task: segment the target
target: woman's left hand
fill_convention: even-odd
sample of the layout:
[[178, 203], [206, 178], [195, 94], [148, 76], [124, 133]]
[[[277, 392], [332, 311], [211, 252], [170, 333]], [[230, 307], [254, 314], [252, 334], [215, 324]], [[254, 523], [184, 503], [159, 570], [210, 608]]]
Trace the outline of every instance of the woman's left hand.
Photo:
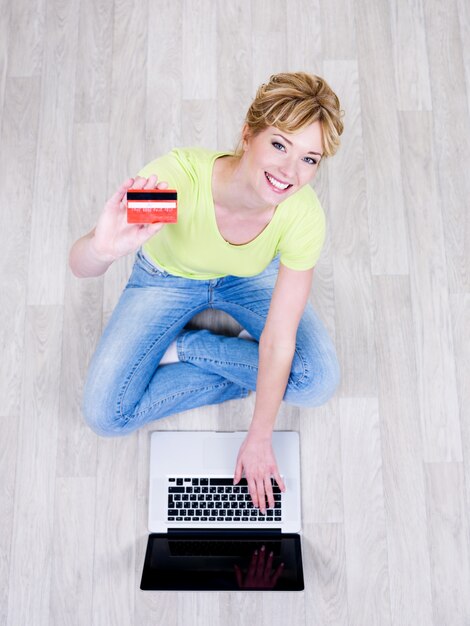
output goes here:
[[276, 461], [272, 447], [271, 438], [249, 433], [242, 444], [238, 455], [234, 477], [234, 484], [238, 483], [242, 476], [243, 470], [247, 480], [249, 492], [255, 507], [259, 507], [262, 513], [266, 514], [266, 499], [267, 497], [269, 507], [274, 509], [274, 501], [271, 478], [273, 476], [282, 492], [285, 491], [285, 485], [279, 473]]

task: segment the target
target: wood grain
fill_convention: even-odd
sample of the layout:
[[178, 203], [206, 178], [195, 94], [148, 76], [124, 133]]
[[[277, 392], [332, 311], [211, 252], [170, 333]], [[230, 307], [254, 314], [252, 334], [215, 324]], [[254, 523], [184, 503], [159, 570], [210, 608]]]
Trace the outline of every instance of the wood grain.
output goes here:
[[467, 174], [470, 167], [470, 122], [467, 96], [468, 92], [468, 83], [465, 90], [465, 74], [457, 4], [455, 0], [451, 0], [445, 8], [438, 3], [424, 3], [427, 37], [427, 45], [433, 106], [433, 132], [439, 189], [439, 197], [443, 218], [448, 275], [449, 288], [452, 293], [468, 293], [470, 289], [470, 234], [468, 204], [467, 200], [470, 195], [470, 179]]
[[40, 624], [47, 624], [49, 619], [49, 599], [51, 588], [51, 550], [54, 539], [53, 533], [57, 437], [59, 414], [58, 389], [61, 361], [61, 335], [63, 314], [62, 307], [40, 306], [27, 307], [25, 325], [25, 366], [23, 380], [21, 414], [18, 425], [18, 446], [15, 484], [14, 517], [11, 551], [7, 626], [26, 624], [34, 620]]
[[406, 242], [406, 231], [401, 177], [397, 119], [396, 114], [396, 95], [393, 64], [393, 55], [390, 28], [389, 6], [385, 0], [367, 0], [355, 4], [356, 36], [361, 104], [361, 118], [363, 122], [363, 136], [367, 185], [367, 202], [370, 236], [372, 274], [408, 274], [408, 258]]
[[[435, 151], [432, 144], [432, 127], [429, 113], [404, 113], [400, 115], [401, 144], [403, 148], [403, 187], [405, 191], [409, 235], [411, 302], [413, 315], [420, 409], [424, 440], [424, 459], [431, 462], [446, 461], [460, 461], [462, 457], [452, 333], [446, 276], [447, 268], [442, 219], [435, 172]], [[414, 139], [412, 145], [408, 145], [411, 133]]]
[[431, 89], [426, 44], [426, 34], [423, 4], [422, 0], [414, 1], [393, 0], [390, 4], [390, 19], [393, 48], [396, 89], [397, 93], [397, 110], [407, 110], [428, 111], [432, 110]]
[[386, 518], [392, 623], [407, 626], [432, 623], [432, 601], [427, 532], [426, 499], [423, 465], [424, 439], [419, 419], [418, 380], [413, 340], [413, 321], [411, 311], [411, 298], [408, 278], [400, 276], [390, 277], [374, 277], [375, 325], [375, 335], [377, 339], [377, 363], [379, 386], [379, 400], [385, 506]]
[[377, 399], [340, 398], [341, 444], [342, 460], [347, 592], [350, 625], [374, 624], [382, 626], [392, 624], [390, 606], [390, 595], [387, 550], [387, 539], [382, 464], [380, 427]]
[[64, 235], [67, 222], [69, 202], [69, 182], [72, 171], [71, 152], [72, 125], [74, 106], [74, 92], [68, 86], [75, 81], [78, 32], [78, 4], [65, 2], [61, 0], [51, 0], [48, 4], [47, 17], [45, 29], [44, 60], [42, 71], [41, 115], [39, 129], [38, 151], [41, 156], [36, 165], [33, 212], [32, 217], [27, 303], [31, 305], [62, 305], [65, 283], [65, 271], [67, 254]]
[[2, 347], [2, 360], [0, 382], [0, 393], [3, 400], [0, 415], [19, 415], [20, 411], [24, 347], [25, 304], [28, 279], [28, 257], [31, 229], [32, 207], [40, 105], [40, 79], [36, 78], [7, 78], [4, 113], [4, 122], [2, 127], [0, 141], [3, 148], [0, 153], [0, 204], [3, 227], [0, 231], [0, 260], [2, 303], [0, 310], [0, 343]]
[[342, 148], [329, 163], [329, 213], [332, 236], [332, 253], [335, 288], [336, 330], [336, 343], [342, 374], [340, 392], [342, 396], [375, 396], [377, 386], [373, 326], [373, 314], [371, 284], [371, 252], [367, 216], [367, 183], [364, 176], [364, 155], [361, 123], [357, 64], [353, 62], [325, 62], [325, 68], [335, 89], [345, 95], [342, 106], [347, 110], [348, 124], [342, 138]]
[[113, 55], [112, 42], [113, 14], [113, 3], [106, 0], [84, 0], [80, 3], [79, 34], [77, 53], [77, 67], [75, 95], [74, 121], [78, 123], [90, 122], [105, 123], [109, 121], [110, 108], [111, 68]]
[[[470, 123], [468, 103], [470, 94], [470, 5], [464, 0], [413, 2], [314, 0], [162, 0], [0, 1], [0, 343], [2, 350], [0, 428], [0, 622], [10, 626], [142, 626], [319, 624], [326, 625], [460, 626], [469, 623], [470, 399], [469, 211]], [[151, 593], [139, 589], [147, 538], [149, 445], [152, 430], [247, 430], [256, 396], [186, 412], [147, 425], [129, 438], [101, 439], [85, 426], [79, 404], [88, 361], [130, 273], [133, 254], [113, 265], [103, 279], [78, 280], [66, 266], [70, 243], [93, 227], [104, 203], [116, 186], [156, 156], [189, 143], [223, 151], [236, 146], [245, 113], [258, 86], [276, 72], [300, 70], [318, 73], [335, 89], [347, 115], [339, 154], [322, 164], [313, 184], [327, 215], [327, 239], [315, 273], [310, 299], [337, 345], [343, 379], [339, 393], [323, 407], [302, 409], [282, 404], [275, 428], [299, 431], [301, 443], [304, 593]], [[192, 322], [234, 335], [241, 329], [233, 318], [208, 310]]]
[[469, 526], [468, 511], [465, 506], [464, 499], [463, 468], [461, 463], [430, 463], [425, 465], [428, 508], [430, 555], [432, 577], [433, 609], [434, 623], [445, 626], [452, 626], [456, 624], [466, 624], [470, 622], [470, 596], [468, 592], [470, 585], [470, 569]]

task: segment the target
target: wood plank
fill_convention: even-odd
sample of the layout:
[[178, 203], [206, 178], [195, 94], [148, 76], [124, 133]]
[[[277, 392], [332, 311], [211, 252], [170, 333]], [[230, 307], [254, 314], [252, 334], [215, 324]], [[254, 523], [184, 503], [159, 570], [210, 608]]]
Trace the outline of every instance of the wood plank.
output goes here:
[[182, 60], [182, 50], [181, 39], [183, 14], [181, 0], [162, 0], [157, 3], [150, 2], [148, 8], [148, 22], [150, 26], [147, 48], [147, 77], [145, 128], [145, 156], [142, 165], [182, 144], [180, 139], [181, 135]]
[[300, 409], [301, 418], [300, 423], [301, 470], [302, 490], [302, 519], [304, 524], [335, 523], [343, 523], [343, 500], [341, 466], [340, 429], [340, 421], [338, 403], [336, 398], [322, 406], [310, 409], [304, 408]]
[[133, 624], [135, 611], [135, 588], [141, 582], [136, 580], [136, 527], [137, 435], [133, 434], [122, 438], [100, 438], [98, 446], [98, 462], [97, 469], [95, 543], [93, 574], [93, 600], [92, 611], [94, 624], [101, 626], [114, 626], [118, 624]]
[[428, 48], [430, 79], [432, 86], [433, 120], [433, 129], [439, 196], [443, 218], [449, 288], [452, 293], [468, 293], [470, 289], [470, 219], [468, 208], [468, 199], [470, 195], [470, 178], [468, 174], [470, 167], [470, 118], [468, 114], [468, 104], [460, 36], [459, 17], [455, 0], [451, 0], [445, 5], [424, 3]]
[[385, 507], [382, 469], [380, 427], [377, 400], [368, 398], [340, 398], [342, 467], [343, 479], [345, 543], [347, 587], [350, 626], [376, 625], [385, 626], [391, 624], [390, 600]]
[[113, 50], [112, 45], [113, 38], [112, 36], [114, 3], [107, 0], [82, 0], [80, 4], [78, 49], [77, 53], [80, 61], [77, 66], [75, 89], [75, 98], [74, 121], [80, 123], [88, 122], [105, 123], [109, 121], [110, 107], [111, 70]]
[[50, 602], [50, 624], [73, 624], [77, 626], [88, 626], [93, 623], [92, 610], [93, 582], [93, 571], [92, 567], [95, 544], [94, 528], [95, 518], [96, 478], [58, 478], [56, 482], [56, 495], [54, 509], [54, 538], [51, 555], [52, 567]]
[[322, 53], [325, 60], [357, 60], [356, 35], [354, 8], [354, 0], [320, 0], [321, 14], [320, 13], [321, 23]]
[[407, 626], [432, 623], [432, 604], [425, 499], [425, 484], [422, 461], [424, 449], [419, 417], [418, 383], [414, 347], [414, 335], [409, 282], [406, 276], [387, 277], [374, 277], [375, 325], [379, 387], [384, 492], [385, 500], [392, 623]]
[[49, 601], [51, 574], [51, 552], [54, 538], [53, 531], [57, 437], [59, 415], [58, 386], [61, 352], [62, 307], [41, 306], [27, 308], [25, 327], [25, 363], [22, 394], [22, 406], [18, 429], [18, 449], [15, 486], [14, 521], [11, 554], [7, 626], [32, 623], [47, 624], [49, 619]]
[[317, 524], [305, 524], [302, 542], [305, 581], [306, 581], [305, 595], [306, 613], [307, 617], [306, 624], [316, 624], [324, 626], [343, 626], [349, 623], [348, 618], [348, 613], [346, 579], [346, 562], [344, 525], [331, 523]]
[[217, 21], [216, 4], [210, 0], [199, 0], [196, 4], [190, 0], [183, 0], [182, 41], [182, 96], [184, 100], [212, 100], [216, 98], [216, 83], [217, 71], [216, 66], [217, 50], [216, 27]]
[[341, 396], [375, 396], [377, 387], [375, 350], [374, 343], [370, 260], [371, 250], [369, 238], [366, 198], [367, 183], [365, 179], [357, 63], [353, 61], [324, 62], [324, 68], [334, 90], [338, 93], [348, 117], [340, 148], [336, 155], [328, 161], [329, 185], [329, 217], [332, 236], [336, 323], [336, 344], [342, 377], [340, 391]]
[[217, 105], [215, 100], [209, 100], [197, 99], [191, 100], [187, 99], [182, 102], [182, 115], [181, 136], [183, 145], [188, 146], [200, 146], [215, 149], [217, 144]]
[[11, 36], [9, 27], [10, 23], [11, 3], [9, 0], [0, 0], [0, 11], [3, 18], [0, 22], [0, 128], [2, 127], [3, 111], [4, 98], [8, 67], [8, 51], [10, 36]]
[[[9, 31], [14, 35], [9, 39], [8, 75], [12, 77], [26, 77], [41, 76], [44, 60], [45, 35], [47, 4], [46, 0], [18, 0], [13, 3], [9, 3], [9, 9], [5, 12], [10, 14], [10, 20], [5, 23], [9, 25]], [[1, 16], [5, 15], [3, 10]]]
[[458, 295], [451, 296], [451, 303], [454, 337], [455, 368], [456, 372], [460, 412], [460, 425], [463, 451], [464, 481], [466, 493], [466, 511], [470, 513], [470, 386], [468, 382], [468, 375], [470, 371], [470, 343], [468, 339], [470, 335], [470, 294]]
[[432, 111], [431, 90], [429, 78], [429, 70], [426, 45], [426, 35], [423, 4], [422, 0], [393, 0], [390, 4], [390, 21], [394, 60], [395, 77], [397, 98], [397, 109], [404, 111], [408, 110], [425, 111]]
[[467, 99], [470, 103], [470, 49], [468, 45], [464, 45], [464, 42], [468, 42], [470, 37], [470, 4], [465, 0], [457, 0], [457, 7], [459, 19], [458, 20], [460, 28], [460, 42], [463, 58], [464, 68], [465, 70]]
[[31, 305], [59, 305], [63, 303], [64, 284], [67, 252], [65, 238], [69, 201], [69, 184], [71, 173], [71, 143], [73, 123], [74, 93], [70, 86], [75, 80], [78, 27], [78, 3], [65, 3], [61, 0], [51, 0], [48, 4], [47, 18], [45, 34], [46, 38], [42, 83], [41, 108], [38, 149], [39, 157], [36, 168], [31, 236], [28, 291], [27, 302]]
[[268, 11], [262, 2], [252, 2], [252, 81], [251, 85], [253, 96], [260, 85], [268, 82], [271, 75], [286, 71], [287, 63], [286, 10], [286, 0], [270, 0]]
[[11, 546], [14, 528], [14, 507], [15, 485], [18, 439], [18, 426], [19, 420], [17, 415], [13, 416], [5, 416], [0, 418], [0, 475], [2, 479], [0, 485], [0, 555], [2, 555], [0, 559], [0, 623], [7, 624], [7, 616], [11, 559]]
[[285, 13], [289, 17], [285, 20], [286, 38], [286, 58], [285, 71], [303, 71], [315, 74], [322, 75], [322, 46], [324, 42], [323, 25], [321, 20], [320, 5], [319, 0], [285, 0]]
[[20, 411], [24, 345], [24, 330], [26, 289], [28, 281], [28, 260], [34, 179], [34, 171], [36, 159], [40, 105], [40, 78], [7, 78], [4, 117], [0, 140], [3, 149], [0, 153], [0, 203], [4, 220], [3, 227], [0, 231], [0, 263], [2, 282], [2, 295], [0, 313], [0, 343], [2, 347], [2, 376], [0, 376], [0, 394], [2, 398], [1, 415], [19, 415]]
[[387, 0], [366, 0], [356, 3], [355, 17], [361, 102], [361, 116], [364, 121], [363, 132], [367, 187], [367, 204], [369, 220], [372, 274], [408, 274], [408, 257], [403, 193], [401, 183], [401, 176], [398, 128], [396, 113], [396, 93], [394, 76], [392, 44], [391, 40], [389, 6]]
[[[228, 3], [219, 3], [217, 13], [217, 123], [217, 149], [224, 150], [234, 150], [239, 142], [246, 113], [255, 94], [251, 91], [252, 59], [251, 14], [251, 3], [244, 0], [233, 0]], [[234, 90], [234, 77], [237, 82]]]
[[[96, 470], [97, 438], [84, 422], [81, 408], [83, 387], [89, 362], [98, 343], [102, 328], [102, 301], [103, 277], [87, 279], [75, 278], [69, 268], [66, 277], [64, 304], [63, 350], [61, 370], [60, 393], [61, 419], [59, 427], [59, 446], [57, 462], [57, 476], [95, 476]], [[71, 183], [71, 201], [68, 231], [68, 245], [69, 249], [74, 241], [90, 230], [95, 225], [98, 209], [105, 204], [105, 186], [96, 184], [96, 180], [106, 180], [108, 124], [74, 124], [73, 161], [77, 164], [74, 177]]]
[[441, 626], [451, 626], [470, 623], [470, 570], [469, 525], [468, 514], [464, 501], [464, 477], [462, 463], [425, 463], [427, 498], [428, 532], [429, 538], [432, 581], [434, 624]]
[[[458, 461], [462, 460], [458, 402], [455, 375], [451, 320], [448, 296], [446, 257], [441, 210], [435, 173], [436, 153], [432, 144], [432, 121], [429, 113], [409, 113], [400, 114], [400, 128], [403, 166], [403, 187], [405, 192], [410, 246], [410, 277], [415, 346], [418, 380], [418, 390], [424, 441], [424, 461]], [[412, 134], [414, 139], [411, 146], [408, 139]]]
[[203, 622], [209, 626], [218, 626], [222, 623], [227, 623], [220, 616], [220, 610], [219, 605], [222, 594], [216, 594], [208, 592], [182, 592], [177, 594], [178, 598], [177, 604], [178, 608], [178, 626], [184, 626], [200, 621], [200, 617], [204, 615]]

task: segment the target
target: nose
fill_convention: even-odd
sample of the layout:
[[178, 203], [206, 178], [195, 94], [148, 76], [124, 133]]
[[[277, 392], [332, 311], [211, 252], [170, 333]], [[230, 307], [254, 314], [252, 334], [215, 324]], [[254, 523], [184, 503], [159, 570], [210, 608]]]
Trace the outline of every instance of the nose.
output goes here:
[[294, 181], [296, 169], [295, 168], [295, 164], [294, 160], [290, 158], [285, 158], [282, 162], [280, 169], [280, 173], [286, 180], [286, 182], [290, 182]]

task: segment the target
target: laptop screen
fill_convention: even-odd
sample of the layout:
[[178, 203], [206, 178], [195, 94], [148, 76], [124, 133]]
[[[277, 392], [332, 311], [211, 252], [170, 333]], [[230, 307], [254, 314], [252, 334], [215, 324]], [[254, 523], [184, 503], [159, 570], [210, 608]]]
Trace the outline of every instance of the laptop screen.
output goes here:
[[218, 531], [205, 532], [180, 532], [173, 534], [153, 534], [149, 536], [141, 584], [141, 590], [254, 590], [299, 591], [304, 589], [300, 536], [295, 534]]

